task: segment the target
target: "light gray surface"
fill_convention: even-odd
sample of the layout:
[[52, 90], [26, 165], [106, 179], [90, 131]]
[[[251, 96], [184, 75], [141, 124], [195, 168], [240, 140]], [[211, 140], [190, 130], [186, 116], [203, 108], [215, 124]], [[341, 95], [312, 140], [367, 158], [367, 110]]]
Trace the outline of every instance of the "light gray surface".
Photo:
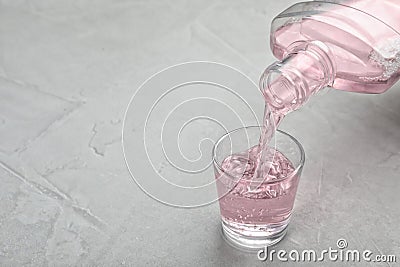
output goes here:
[[[47, 1], [2, 0], [0, 11], [0, 266], [30, 265], [39, 266], [53, 265], [210, 266], [262, 266], [255, 255], [237, 251], [225, 244], [220, 235], [218, 204], [195, 209], [179, 209], [163, 205], [144, 194], [132, 180], [125, 165], [120, 142], [123, 116], [130, 97], [143, 81], [156, 72], [170, 65], [192, 60], [209, 60], [234, 66], [250, 76], [256, 82], [261, 72], [273, 59], [268, 47], [269, 21], [293, 1], [140, 1]], [[399, 209], [400, 171], [400, 88], [399, 84], [385, 94], [369, 96], [333, 91], [318, 96], [300, 111], [287, 116], [281, 128], [293, 134], [304, 146], [307, 155], [306, 164], [298, 191], [295, 210], [288, 235], [275, 249], [325, 249], [336, 246], [337, 238], [345, 238], [351, 249], [369, 249], [375, 253], [400, 255]], [[247, 95], [257, 103], [261, 95], [255, 90]], [[262, 113], [263, 105], [253, 107], [259, 117]], [[150, 174], [149, 169], [139, 169], [143, 178]], [[341, 266], [345, 263], [326, 262], [324, 266]], [[280, 266], [279, 261], [267, 265]], [[397, 266], [393, 263], [381, 266]]]

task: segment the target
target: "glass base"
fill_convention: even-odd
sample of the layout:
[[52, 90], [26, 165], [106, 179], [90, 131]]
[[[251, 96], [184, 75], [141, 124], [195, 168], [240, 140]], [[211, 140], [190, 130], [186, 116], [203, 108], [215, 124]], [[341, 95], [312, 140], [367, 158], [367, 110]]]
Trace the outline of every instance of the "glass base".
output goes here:
[[271, 246], [277, 243], [283, 239], [286, 233], [289, 219], [279, 224], [268, 225], [261, 230], [254, 229], [248, 230], [239, 229], [230, 223], [222, 220], [222, 232], [225, 239], [228, 243], [236, 248], [247, 251], [253, 251], [258, 250], [267, 246]]

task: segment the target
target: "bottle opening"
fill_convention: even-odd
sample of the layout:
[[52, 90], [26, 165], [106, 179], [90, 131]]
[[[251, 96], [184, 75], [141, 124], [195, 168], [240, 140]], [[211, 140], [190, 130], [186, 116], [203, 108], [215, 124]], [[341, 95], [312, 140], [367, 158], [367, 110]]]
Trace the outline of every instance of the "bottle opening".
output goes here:
[[260, 82], [260, 88], [265, 98], [266, 102], [270, 105], [272, 109], [278, 110], [285, 114], [297, 109], [307, 101], [309, 97], [331, 83], [334, 78], [334, 70], [329, 55], [319, 48], [320, 43], [306, 43], [298, 46], [281, 61], [276, 62], [267, 68], [261, 77]]
[[279, 68], [279, 64], [271, 66], [274, 68], [269, 69], [264, 73], [265, 77], [262, 79], [262, 83], [261, 88], [266, 101], [272, 108], [277, 110], [292, 109], [294, 105], [298, 102], [299, 97], [297, 93], [299, 91], [296, 87], [300, 85], [296, 78], [293, 74], [286, 72], [282, 72]]

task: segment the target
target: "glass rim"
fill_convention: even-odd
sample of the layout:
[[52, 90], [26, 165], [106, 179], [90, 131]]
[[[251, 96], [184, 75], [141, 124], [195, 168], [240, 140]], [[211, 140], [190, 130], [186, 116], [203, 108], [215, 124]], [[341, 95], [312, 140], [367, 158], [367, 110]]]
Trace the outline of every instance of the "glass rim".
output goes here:
[[[288, 133], [278, 129], [275, 131], [278, 132], [289, 138], [295, 143], [298, 148], [300, 152], [300, 160], [296, 167], [291, 173], [291, 174], [282, 178], [270, 181], [266, 181], [262, 182], [268, 184], [273, 183], [280, 182], [284, 180], [289, 179], [298, 173], [303, 168], [305, 161], [305, 152], [303, 147], [299, 141], [294, 137]], [[255, 128], [261, 129], [264, 126], [247, 126], [245, 127], [241, 127], [230, 131], [222, 135], [217, 141], [214, 145], [212, 149], [212, 158], [214, 165], [215, 166], [222, 172], [231, 178], [235, 179], [239, 179], [236, 177], [227, 172], [222, 167], [216, 158], [216, 149], [221, 142], [228, 136], [238, 131], [246, 129]], [[240, 176], [239, 180], [242, 178]]]

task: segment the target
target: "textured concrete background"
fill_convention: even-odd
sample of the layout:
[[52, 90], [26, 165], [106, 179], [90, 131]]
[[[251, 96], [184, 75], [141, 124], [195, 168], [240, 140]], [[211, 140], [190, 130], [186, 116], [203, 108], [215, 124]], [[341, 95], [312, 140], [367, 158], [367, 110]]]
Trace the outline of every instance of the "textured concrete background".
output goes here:
[[[256, 256], [232, 249], [221, 239], [218, 204], [195, 209], [179, 209], [163, 205], [144, 194], [132, 180], [125, 165], [120, 141], [123, 116], [130, 97], [143, 81], [156, 72], [170, 65], [192, 60], [209, 60], [227, 64], [239, 69], [256, 81], [263, 70], [273, 59], [268, 46], [269, 24], [274, 15], [296, 1], [183, 1], [179, 0], [157, 1], [55, 1], [1, 0], [0, 8], [0, 266], [30, 265], [35, 266], [83, 265], [178, 266], [263, 266]], [[293, 134], [305, 147], [307, 158], [288, 235], [274, 249], [325, 249], [336, 246], [337, 238], [345, 238], [351, 249], [369, 249], [375, 253], [400, 255], [399, 207], [400, 175], [400, 88], [399, 84], [383, 95], [361, 95], [331, 90], [316, 97], [301, 110], [288, 116], [281, 128]], [[260, 93], [253, 91], [248, 97], [260, 101]], [[326, 262], [324, 266], [341, 266], [345, 264]], [[253, 108], [261, 116], [263, 107], [258, 105]], [[142, 168], [139, 173], [144, 177], [150, 173]], [[279, 261], [268, 265], [279, 266]], [[393, 263], [381, 266], [397, 266]]]

